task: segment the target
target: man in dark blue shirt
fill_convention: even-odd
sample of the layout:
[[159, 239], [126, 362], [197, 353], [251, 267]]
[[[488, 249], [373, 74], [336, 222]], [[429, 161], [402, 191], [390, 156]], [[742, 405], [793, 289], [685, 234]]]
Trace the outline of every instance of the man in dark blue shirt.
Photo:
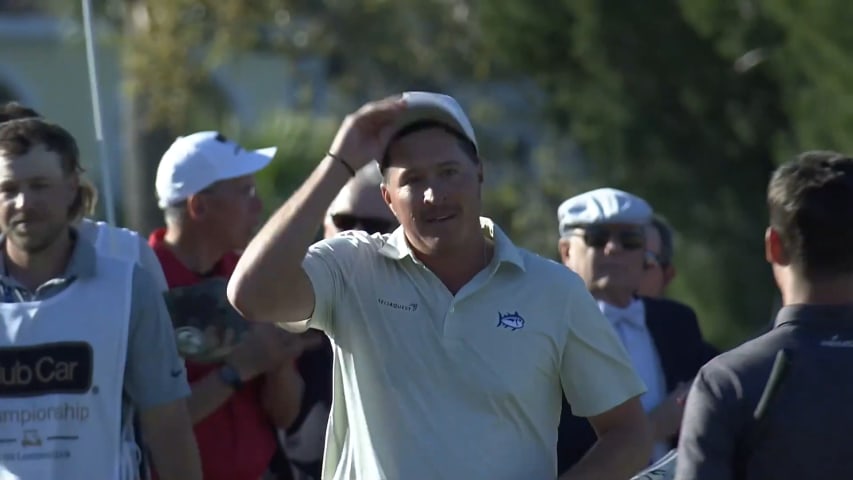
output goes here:
[[848, 410], [853, 403], [853, 227], [853, 159], [833, 152], [808, 152], [775, 171], [768, 188], [769, 226], [765, 235], [765, 249], [784, 302], [771, 331], [715, 358], [702, 368], [689, 393], [679, 441], [676, 480], [785, 479], [833, 480], [853, 477], [853, 460], [849, 440], [853, 419]]

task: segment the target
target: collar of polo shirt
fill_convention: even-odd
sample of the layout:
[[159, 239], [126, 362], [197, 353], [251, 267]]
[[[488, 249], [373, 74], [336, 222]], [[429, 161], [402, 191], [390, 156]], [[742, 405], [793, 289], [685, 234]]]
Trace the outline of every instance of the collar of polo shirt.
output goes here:
[[[501, 229], [491, 219], [484, 217], [480, 217], [481, 228], [484, 235], [495, 241], [495, 254], [499, 263], [510, 263], [516, 265], [520, 270], [524, 271], [525, 267], [521, 256], [517, 248]], [[404, 258], [409, 257], [416, 261], [406, 240], [402, 225], [389, 235], [385, 243], [378, 251], [382, 255], [395, 260], [400, 260]]]

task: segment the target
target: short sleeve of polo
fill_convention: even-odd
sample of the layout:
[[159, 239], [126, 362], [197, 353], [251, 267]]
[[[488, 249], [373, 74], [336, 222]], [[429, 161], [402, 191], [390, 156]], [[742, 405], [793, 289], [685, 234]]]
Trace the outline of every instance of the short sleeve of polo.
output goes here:
[[323, 240], [311, 246], [305, 256], [302, 266], [312, 284], [315, 298], [315, 303], [313, 313], [310, 319], [303, 323], [304, 327], [319, 329], [334, 337], [334, 329], [335, 307], [338, 303], [347, 282], [357, 277], [354, 272], [362, 257], [376, 254], [377, 249], [371, 237], [363, 232], [354, 231], [345, 233], [330, 239]]
[[646, 391], [646, 387], [633, 368], [628, 355], [614, 329], [601, 312], [597, 304], [579, 277], [574, 277], [569, 294], [565, 313], [566, 319], [570, 327], [562, 354], [561, 381], [564, 393], [572, 408], [572, 413], [577, 416], [588, 417], [603, 413]]
[[175, 340], [173, 325], [160, 288], [149, 272], [135, 264], [133, 271], [133, 283], [127, 354], [124, 382], [127, 395], [136, 406], [143, 410], [187, 397], [190, 393], [183, 360], [179, 355]]

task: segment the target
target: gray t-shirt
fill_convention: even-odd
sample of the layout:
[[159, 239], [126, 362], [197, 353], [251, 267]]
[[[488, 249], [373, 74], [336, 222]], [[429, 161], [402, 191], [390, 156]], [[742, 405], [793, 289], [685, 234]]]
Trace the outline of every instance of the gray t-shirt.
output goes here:
[[[853, 403], [853, 305], [841, 306], [802, 305], [782, 308], [773, 330], [713, 359], [701, 369], [688, 396], [679, 442], [676, 480], [790, 479], [833, 480], [853, 478], [853, 457], [850, 442], [853, 423], [850, 407]], [[770, 377], [778, 351], [785, 349], [787, 360], [761, 419], [756, 421], [754, 414]]]
[[[124, 405], [124, 412], [132, 405], [137, 410], [143, 410], [187, 397], [190, 393], [183, 360], [178, 356], [171, 320], [162, 295], [162, 291], [150, 274], [138, 266], [134, 266], [127, 355], [124, 379], [124, 389], [129, 405]], [[32, 292], [8, 275], [3, 255], [0, 255], [0, 297], [6, 303], [44, 300], [57, 294], [72, 284], [76, 279], [96, 275], [97, 257], [92, 244], [73, 230], [72, 234], [76, 239], [74, 248], [65, 271], [59, 276], [46, 282]], [[6, 239], [0, 235], [0, 246]]]

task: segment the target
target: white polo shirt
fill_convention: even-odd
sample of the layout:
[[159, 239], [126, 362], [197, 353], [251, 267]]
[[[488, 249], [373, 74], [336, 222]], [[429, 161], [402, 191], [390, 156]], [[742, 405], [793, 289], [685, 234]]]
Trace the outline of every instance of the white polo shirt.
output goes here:
[[333, 388], [334, 396], [326, 442], [323, 479], [336, 479], [552, 479], [556, 477], [556, 444], [563, 392], [579, 416], [594, 416], [644, 392], [645, 386], [635, 373], [619, 338], [578, 276], [563, 266], [514, 246], [501, 230], [483, 218], [484, 233], [495, 240], [494, 260], [454, 296], [410, 251], [401, 227], [389, 235], [368, 235], [363, 232], [348, 232], [310, 247], [303, 265], [314, 287], [316, 302], [313, 317], [303, 324], [325, 331], [332, 340], [334, 351]]

